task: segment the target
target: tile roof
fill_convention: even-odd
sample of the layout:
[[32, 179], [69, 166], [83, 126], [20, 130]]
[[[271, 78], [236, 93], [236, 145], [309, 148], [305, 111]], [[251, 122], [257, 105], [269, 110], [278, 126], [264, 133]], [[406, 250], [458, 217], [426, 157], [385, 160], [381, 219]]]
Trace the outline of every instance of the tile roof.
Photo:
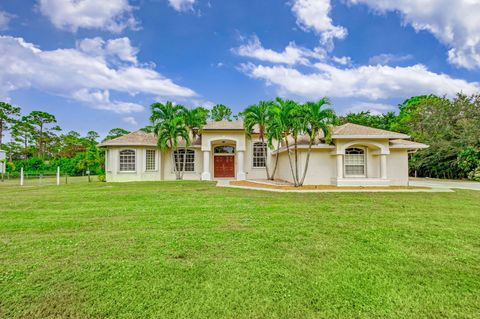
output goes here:
[[428, 148], [429, 146], [425, 144], [407, 140], [400, 139], [396, 139], [395, 140], [391, 140], [389, 141], [390, 145], [390, 148], [398, 148], [417, 149], [421, 149]]
[[363, 137], [386, 138], [396, 138], [398, 139], [409, 138], [409, 136], [404, 134], [385, 130], [368, 127], [351, 123], [347, 123], [342, 125], [334, 127], [332, 134], [332, 138], [351, 138]]
[[[244, 125], [243, 120], [232, 121], [228, 121], [224, 120], [222, 121], [215, 121], [207, 123], [202, 129], [203, 131], [214, 130], [244, 130]], [[253, 131], [253, 133], [259, 133], [259, 129], [257, 125], [255, 125]]]
[[148, 133], [141, 131], [136, 131], [130, 133], [111, 140], [106, 141], [99, 144], [100, 147], [111, 146], [157, 146], [157, 139], [154, 133]]

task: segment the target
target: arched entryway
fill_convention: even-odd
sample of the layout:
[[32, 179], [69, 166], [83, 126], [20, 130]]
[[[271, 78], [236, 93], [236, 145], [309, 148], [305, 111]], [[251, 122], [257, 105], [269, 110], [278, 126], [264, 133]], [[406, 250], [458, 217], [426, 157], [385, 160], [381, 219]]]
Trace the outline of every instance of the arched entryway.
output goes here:
[[235, 147], [231, 145], [220, 145], [214, 147], [214, 178], [235, 178]]

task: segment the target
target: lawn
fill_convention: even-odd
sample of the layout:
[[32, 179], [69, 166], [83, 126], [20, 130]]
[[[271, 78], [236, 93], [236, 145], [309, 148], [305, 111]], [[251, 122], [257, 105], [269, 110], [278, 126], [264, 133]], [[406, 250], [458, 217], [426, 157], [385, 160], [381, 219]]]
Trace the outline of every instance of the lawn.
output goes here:
[[276, 193], [235, 189], [215, 188], [213, 183], [178, 182], [110, 184], [97, 182], [52, 186], [36, 186], [20, 188], [11, 184], [0, 186], [0, 318], [360, 318], [437, 318], [441, 317], [478, 318], [480, 313], [480, 192], [461, 190], [451, 193]]

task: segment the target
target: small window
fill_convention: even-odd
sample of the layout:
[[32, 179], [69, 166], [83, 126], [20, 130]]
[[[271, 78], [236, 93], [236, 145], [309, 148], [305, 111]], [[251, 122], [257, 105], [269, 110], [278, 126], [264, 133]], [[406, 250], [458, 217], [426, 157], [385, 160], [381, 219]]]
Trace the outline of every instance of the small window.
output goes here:
[[136, 155], [134, 150], [122, 150], [119, 157], [120, 165], [119, 170], [123, 172], [132, 172], [136, 170]]
[[345, 150], [345, 176], [353, 176], [364, 177], [366, 174], [366, 168], [365, 149], [361, 148], [350, 148]]
[[146, 150], [146, 171], [155, 171], [156, 169], [156, 150]]
[[214, 153], [217, 154], [234, 154], [235, 152], [235, 148], [232, 146], [218, 146], [214, 148]]
[[266, 143], [259, 142], [255, 142], [253, 145], [253, 167], [256, 168], [265, 168], [266, 164], [267, 152], [267, 147]]
[[188, 150], [182, 149], [174, 152], [175, 163], [177, 171], [182, 171], [183, 167], [183, 161], [185, 157], [185, 172], [194, 172], [195, 170], [195, 152], [192, 150], [186, 149]]

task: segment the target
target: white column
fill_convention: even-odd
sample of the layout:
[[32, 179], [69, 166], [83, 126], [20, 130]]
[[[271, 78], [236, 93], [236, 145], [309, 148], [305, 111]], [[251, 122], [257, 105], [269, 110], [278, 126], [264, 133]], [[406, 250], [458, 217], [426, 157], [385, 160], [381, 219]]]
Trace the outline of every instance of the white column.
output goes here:
[[381, 179], [387, 179], [387, 159], [386, 154], [381, 154], [380, 157], [381, 165], [380, 169], [381, 175]]
[[60, 168], [61, 167], [57, 166], [56, 181], [56, 185], [60, 185]]
[[342, 179], [343, 177], [343, 173], [344, 169], [343, 164], [343, 154], [337, 154], [337, 179]]
[[245, 156], [244, 155], [244, 151], [237, 151], [237, 180], [246, 180], [246, 175], [244, 171], [244, 160]]
[[20, 186], [23, 186], [24, 184], [24, 172], [23, 167], [21, 167], [20, 176]]
[[202, 180], [210, 181], [211, 180], [210, 165], [210, 151], [203, 151], [203, 171], [201, 177]]

